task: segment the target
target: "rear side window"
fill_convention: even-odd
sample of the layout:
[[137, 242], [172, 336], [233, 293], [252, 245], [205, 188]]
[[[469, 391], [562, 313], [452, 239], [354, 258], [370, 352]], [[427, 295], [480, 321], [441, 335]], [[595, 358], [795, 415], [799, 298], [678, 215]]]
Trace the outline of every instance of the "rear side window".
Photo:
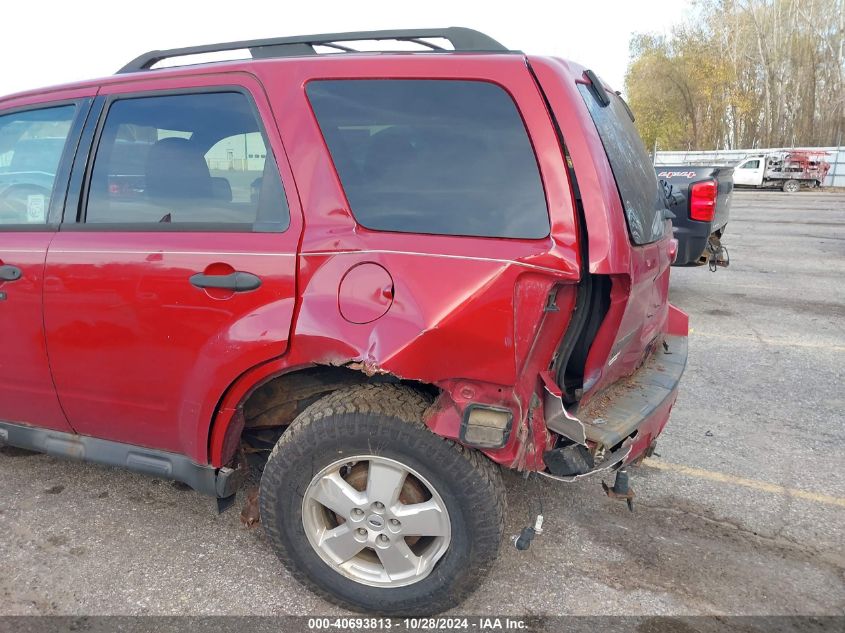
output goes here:
[[246, 229], [285, 230], [289, 222], [289, 213], [278, 170], [248, 97], [238, 92], [224, 92], [117, 99], [110, 107], [101, 134], [90, 182], [85, 222], [89, 224], [205, 224], [225, 230]]
[[652, 164], [625, 104], [617, 94], [607, 93], [611, 103], [604, 108], [592, 93], [590, 85], [577, 84], [596, 126], [613, 172], [624, 210], [631, 240], [638, 245], [654, 242], [663, 237], [666, 223], [664, 218], [665, 204]]
[[549, 234], [549, 216], [537, 162], [522, 119], [511, 97], [500, 87], [487, 82], [440, 80], [324, 80], [308, 83], [307, 93], [356, 220], [365, 227], [378, 230], [415, 233], [515, 238], [543, 238]]
[[24, 111], [0, 116], [0, 225], [19, 224], [45, 224], [58, 169], [75, 112], [75, 106], [69, 105], [35, 110]]

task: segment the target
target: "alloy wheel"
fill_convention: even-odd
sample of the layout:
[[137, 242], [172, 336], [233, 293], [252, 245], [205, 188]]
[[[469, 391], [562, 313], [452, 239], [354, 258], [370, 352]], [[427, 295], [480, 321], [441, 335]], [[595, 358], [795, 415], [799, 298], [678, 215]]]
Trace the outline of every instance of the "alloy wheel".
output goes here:
[[365, 585], [387, 587], [405, 586], [418, 582], [429, 575], [450, 544], [451, 526], [447, 509], [440, 495], [419, 472], [395, 460], [375, 455], [364, 455], [335, 461], [319, 472], [311, 481], [303, 496], [302, 523], [309, 542], [322, 560], [340, 574]]

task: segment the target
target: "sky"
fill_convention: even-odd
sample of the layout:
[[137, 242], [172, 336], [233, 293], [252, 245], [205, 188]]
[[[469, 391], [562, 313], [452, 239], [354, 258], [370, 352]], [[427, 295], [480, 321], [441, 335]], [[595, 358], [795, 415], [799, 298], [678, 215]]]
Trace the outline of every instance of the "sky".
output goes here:
[[277, 36], [376, 29], [463, 26], [481, 30], [509, 47], [532, 54], [553, 55], [577, 61], [592, 69], [617, 90], [624, 90], [623, 81], [629, 58], [628, 45], [632, 32], [666, 32], [689, 11], [690, 0], [619, 0], [585, 1], [559, 0], [555, 2], [532, 0], [478, 2], [454, 0], [394, 1], [372, 0], [227, 0], [145, 0], [101, 2], [94, 1], [34, 0], [3, 3], [3, 36], [0, 40], [0, 95], [113, 74], [122, 65], [147, 50]]

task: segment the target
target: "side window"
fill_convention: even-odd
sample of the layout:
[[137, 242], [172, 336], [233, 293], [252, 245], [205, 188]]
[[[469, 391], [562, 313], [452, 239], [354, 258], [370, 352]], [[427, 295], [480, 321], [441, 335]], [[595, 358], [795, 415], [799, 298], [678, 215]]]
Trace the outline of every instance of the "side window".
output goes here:
[[511, 97], [500, 87], [488, 82], [447, 80], [321, 80], [308, 83], [306, 90], [356, 220], [369, 229], [430, 234], [516, 238], [543, 238], [549, 234], [549, 216], [537, 161], [523, 121]]
[[222, 92], [118, 99], [111, 104], [102, 129], [90, 181], [85, 220], [87, 224], [153, 224], [206, 225], [223, 230], [285, 230], [289, 223], [289, 212], [277, 166], [251, 104], [244, 94], [237, 92]]
[[256, 131], [229, 136], [219, 141], [204, 154], [213, 179], [213, 186], [218, 189], [217, 196], [229, 198], [236, 203], [257, 203], [260, 196], [268, 152], [262, 135]]
[[759, 160], [755, 160], [744, 163], [741, 167], [741, 168], [746, 169], [755, 169], [759, 168], [760, 162]]
[[0, 115], [0, 225], [19, 224], [46, 224], [57, 172], [75, 112], [75, 106], [69, 105]]

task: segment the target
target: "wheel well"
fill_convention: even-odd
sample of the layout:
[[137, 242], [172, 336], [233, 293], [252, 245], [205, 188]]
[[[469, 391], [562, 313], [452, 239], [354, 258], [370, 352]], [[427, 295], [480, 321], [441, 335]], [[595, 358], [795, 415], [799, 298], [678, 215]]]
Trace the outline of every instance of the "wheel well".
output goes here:
[[405, 381], [391, 374], [378, 374], [370, 376], [363, 372], [348, 367], [317, 365], [276, 376], [255, 389], [242, 404], [243, 426], [240, 432], [240, 446], [251, 466], [262, 466], [275, 444], [293, 420], [310, 405], [330, 393], [349, 386], [370, 383], [403, 384], [434, 397], [439, 394], [439, 389], [435, 386], [413, 381]]

